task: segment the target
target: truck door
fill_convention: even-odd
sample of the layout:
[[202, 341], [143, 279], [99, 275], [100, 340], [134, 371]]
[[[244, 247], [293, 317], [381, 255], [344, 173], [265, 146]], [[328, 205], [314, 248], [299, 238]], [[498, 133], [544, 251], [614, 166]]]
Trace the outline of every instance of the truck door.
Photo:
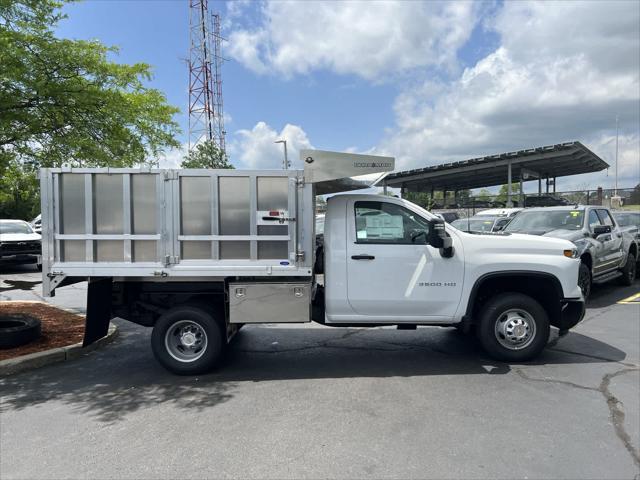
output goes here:
[[603, 225], [610, 226], [611, 232], [606, 238], [604, 245], [603, 268], [607, 270], [618, 267], [624, 255], [623, 248], [623, 238], [622, 234], [616, 226], [609, 212], [604, 209], [598, 209], [597, 213]]
[[448, 320], [455, 314], [461, 295], [464, 270], [463, 252], [460, 248], [452, 258], [443, 258], [438, 250], [425, 244], [430, 226], [428, 220], [406, 207], [389, 201], [360, 201], [355, 199], [349, 201], [347, 208], [347, 299], [355, 314], [367, 317], [362, 321], [386, 321], [399, 322]]

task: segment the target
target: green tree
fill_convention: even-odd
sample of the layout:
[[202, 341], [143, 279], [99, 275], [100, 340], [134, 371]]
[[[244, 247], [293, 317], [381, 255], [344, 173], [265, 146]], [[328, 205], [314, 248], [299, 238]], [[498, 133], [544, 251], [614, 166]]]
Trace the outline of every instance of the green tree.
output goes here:
[[[179, 146], [176, 136], [180, 129], [172, 117], [179, 110], [167, 104], [165, 96], [159, 91], [144, 84], [151, 79], [151, 67], [143, 62], [129, 65], [112, 62], [106, 57], [118, 51], [97, 41], [59, 39], [53, 34], [57, 23], [64, 18], [60, 8], [69, 0], [0, 0], [0, 187], [3, 202], [17, 195], [10, 190], [24, 181], [35, 182], [34, 173], [41, 167], [78, 166], [98, 166], [129, 167], [143, 162], [150, 156], [155, 157], [166, 148]], [[37, 192], [21, 200], [36, 207], [39, 202]]]
[[210, 169], [234, 169], [235, 167], [229, 163], [228, 159], [223, 151], [212, 141], [207, 141], [200, 143], [185, 156], [181, 164], [181, 168]]
[[[497, 201], [505, 202], [507, 201], [508, 185], [509, 184], [505, 184], [500, 187], [497, 197], [496, 198]], [[520, 194], [520, 183], [512, 183], [512, 200], [516, 202]]]
[[31, 164], [22, 164], [15, 160], [11, 160], [3, 169], [0, 176], [0, 218], [13, 218], [29, 220], [33, 219], [40, 211], [39, 196], [39, 185], [36, 175], [35, 167]]
[[[425, 192], [406, 192], [403, 198], [430, 211], [434, 203], [433, 199], [431, 199], [429, 193]], [[441, 192], [435, 192], [435, 198], [442, 198]]]
[[484, 188], [479, 191], [477, 196], [475, 198], [476, 200], [489, 201], [492, 195], [490, 191], [488, 189]]

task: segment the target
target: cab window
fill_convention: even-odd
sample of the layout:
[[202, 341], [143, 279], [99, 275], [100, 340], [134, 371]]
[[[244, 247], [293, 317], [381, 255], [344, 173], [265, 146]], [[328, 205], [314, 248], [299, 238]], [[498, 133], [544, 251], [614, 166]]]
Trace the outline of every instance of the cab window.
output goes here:
[[426, 244], [429, 231], [429, 225], [428, 221], [411, 211], [401, 206], [389, 202], [360, 201], [355, 203], [355, 214], [356, 242], [366, 244]]
[[595, 227], [601, 225], [601, 222], [595, 210], [590, 210], [589, 213], [589, 227], [592, 232], [594, 228]]
[[600, 209], [597, 211], [603, 225], [612, 226], [613, 228], [614, 223], [608, 211]]

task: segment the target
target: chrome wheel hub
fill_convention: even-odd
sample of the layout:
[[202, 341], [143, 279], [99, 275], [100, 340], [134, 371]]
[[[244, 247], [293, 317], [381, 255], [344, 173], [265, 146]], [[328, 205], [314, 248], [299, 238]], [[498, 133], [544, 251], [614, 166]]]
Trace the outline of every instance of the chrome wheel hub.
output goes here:
[[193, 347], [196, 343], [196, 337], [194, 333], [190, 332], [187, 332], [182, 334], [180, 340], [183, 346], [188, 347], [188, 348]]
[[205, 331], [200, 324], [190, 320], [182, 320], [173, 324], [167, 331], [165, 335], [165, 346], [169, 354], [175, 359], [181, 362], [192, 362], [200, 358], [206, 350], [207, 344], [207, 336]]
[[535, 321], [529, 313], [520, 309], [511, 309], [501, 314], [498, 318], [495, 325], [495, 334], [496, 338], [501, 345], [511, 350], [519, 350], [524, 348], [531, 344], [535, 336], [536, 330], [536, 326]]

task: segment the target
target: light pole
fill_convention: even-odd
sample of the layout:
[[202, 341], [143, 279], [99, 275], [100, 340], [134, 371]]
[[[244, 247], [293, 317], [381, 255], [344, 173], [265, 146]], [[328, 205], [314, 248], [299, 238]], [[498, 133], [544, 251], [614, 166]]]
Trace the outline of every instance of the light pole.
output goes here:
[[618, 144], [619, 122], [619, 118], [617, 114], [616, 117], [616, 140], [615, 161], [615, 183], [614, 194], [617, 198], [618, 194], [617, 192], [618, 186]]
[[287, 170], [290, 164], [289, 163], [287, 153], [287, 141], [285, 140], [278, 140], [273, 143], [279, 144], [277, 143], [281, 143], [284, 144], [284, 153], [283, 170]]

